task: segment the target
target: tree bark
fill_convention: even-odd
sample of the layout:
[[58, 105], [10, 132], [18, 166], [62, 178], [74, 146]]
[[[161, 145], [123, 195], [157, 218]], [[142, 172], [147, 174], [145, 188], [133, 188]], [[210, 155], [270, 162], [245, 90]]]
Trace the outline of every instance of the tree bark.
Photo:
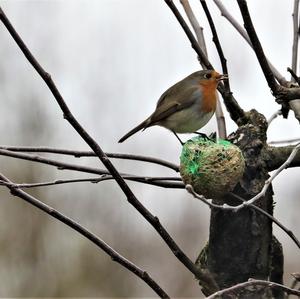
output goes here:
[[[250, 207], [247, 207], [237, 212], [219, 209], [211, 209], [211, 215], [209, 237], [209, 241], [205, 250], [199, 256], [197, 263], [201, 268], [206, 268], [212, 275], [221, 289], [246, 281], [250, 278], [269, 280], [271, 273], [271, 261], [272, 267], [277, 269], [277, 276], [273, 276], [278, 280], [282, 280], [282, 275], [278, 269], [283, 267], [283, 259], [272, 259], [272, 222], [262, 214]], [[266, 154], [267, 149], [266, 138], [267, 123], [263, 115], [252, 109], [248, 114], [249, 122], [248, 124], [240, 126], [237, 131], [227, 138], [232, 142], [238, 146], [242, 150], [246, 164], [246, 168], [242, 179], [232, 192], [247, 200], [251, 198], [255, 195], [260, 192], [269, 176], [267, 167]], [[260, 198], [255, 204], [270, 214], [273, 212], [273, 192], [271, 184], [264, 197]], [[219, 205], [225, 203], [232, 205], [237, 205], [242, 203], [229, 193], [223, 197], [213, 201]], [[268, 292], [257, 294], [262, 298], [269, 298], [273, 296]], [[252, 293], [245, 293], [242, 298], [254, 298]]]

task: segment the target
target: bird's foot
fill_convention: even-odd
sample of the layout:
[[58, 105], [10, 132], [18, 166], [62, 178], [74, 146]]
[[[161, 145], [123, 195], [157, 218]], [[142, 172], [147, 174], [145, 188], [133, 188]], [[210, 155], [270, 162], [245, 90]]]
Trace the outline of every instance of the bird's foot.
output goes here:
[[202, 137], [203, 139], [211, 141], [216, 143], [216, 132], [211, 133], [208, 137], [205, 133], [197, 132], [193, 132], [196, 134]]
[[184, 143], [178, 136], [174, 131], [172, 131], [173, 133], [181, 144], [183, 147]]

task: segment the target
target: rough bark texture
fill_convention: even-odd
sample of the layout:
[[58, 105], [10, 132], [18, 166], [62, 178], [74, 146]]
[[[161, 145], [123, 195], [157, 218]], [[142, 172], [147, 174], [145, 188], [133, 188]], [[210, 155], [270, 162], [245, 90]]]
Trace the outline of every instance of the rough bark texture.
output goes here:
[[[280, 267], [282, 270], [283, 260], [272, 259], [272, 223], [268, 218], [251, 208], [245, 208], [237, 212], [218, 209], [212, 209], [211, 214], [209, 243], [200, 255], [197, 262], [200, 267], [208, 269], [215, 279], [221, 289], [246, 281], [250, 278], [269, 280], [271, 273], [271, 262], [273, 270], [276, 267], [276, 280], [281, 280]], [[264, 116], [253, 110], [248, 113], [249, 122], [248, 124], [240, 126], [236, 132], [228, 138], [241, 149], [245, 158], [246, 166], [244, 176], [233, 192], [245, 199], [249, 199], [261, 191], [266, 179], [269, 177], [268, 173], [267, 164], [265, 160], [267, 147], [266, 142], [266, 137], [267, 123]], [[272, 190], [271, 186], [263, 197], [255, 204], [271, 214], [273, 209]], [[232, 205], [241, 204], [232, 195], [228, 194], [222, 198], [214, 201], [219, 204], [226, 203]], [[270, 293], [266, 293], [254, 294], [258, 297], [253, 297], [254, 293], [244, 294], [242, 298], [271, 298]]]

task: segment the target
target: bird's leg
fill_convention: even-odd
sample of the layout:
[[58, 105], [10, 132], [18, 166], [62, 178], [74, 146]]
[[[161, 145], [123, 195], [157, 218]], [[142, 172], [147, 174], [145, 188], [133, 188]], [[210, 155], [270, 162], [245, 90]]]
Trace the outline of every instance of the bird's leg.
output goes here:
[[184, 145], [184, 141], [183, 143], [180, 138], [178, 136], [174, 131], [172, 131], [173, 133], [179, 141], [181, 144], [182, 145]]

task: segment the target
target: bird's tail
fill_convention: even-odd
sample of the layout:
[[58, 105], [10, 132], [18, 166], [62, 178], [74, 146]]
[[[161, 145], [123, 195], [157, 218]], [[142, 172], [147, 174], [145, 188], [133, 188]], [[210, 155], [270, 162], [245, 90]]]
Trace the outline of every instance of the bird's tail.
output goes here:
[[149, 119], [147, 119], [140, 124], [131, 130], [121, 138], [118, 142], [121, 143], [134, 134], [139, 131], [148, 127], [148, 125]]

